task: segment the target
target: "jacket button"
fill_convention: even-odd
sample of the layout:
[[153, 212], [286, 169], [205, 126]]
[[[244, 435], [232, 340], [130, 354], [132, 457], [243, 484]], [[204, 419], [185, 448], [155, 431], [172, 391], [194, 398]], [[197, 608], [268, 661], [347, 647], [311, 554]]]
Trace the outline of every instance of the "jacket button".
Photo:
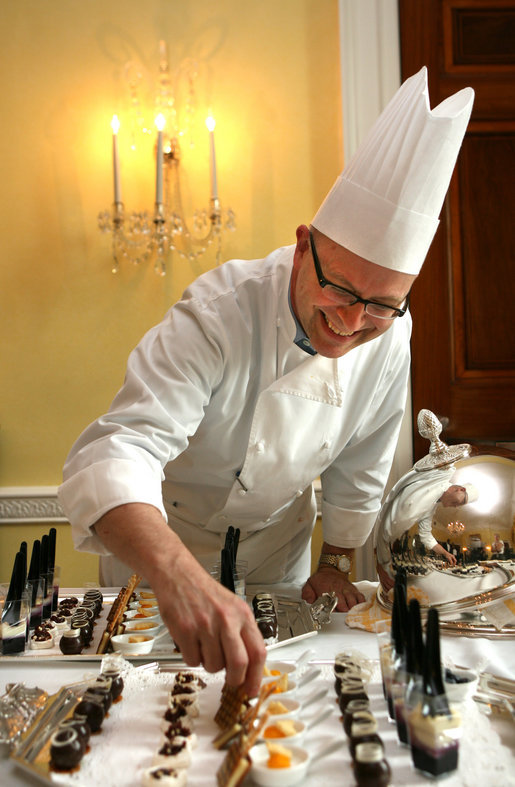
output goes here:
[[238, 493], [241, 496], [245, 496], [246, 494], [246, 490], [242, 489], [240, 489], [239, 488]]
[[297, 492], [295, 494], [296, 497], [298, 498], [302, 496], [303, 492], [302, 490], [297, 490]]
[[262, 453], [264, 452], [265, 446], [263, 441], [258, 441], [255, 446], [257, 453]]

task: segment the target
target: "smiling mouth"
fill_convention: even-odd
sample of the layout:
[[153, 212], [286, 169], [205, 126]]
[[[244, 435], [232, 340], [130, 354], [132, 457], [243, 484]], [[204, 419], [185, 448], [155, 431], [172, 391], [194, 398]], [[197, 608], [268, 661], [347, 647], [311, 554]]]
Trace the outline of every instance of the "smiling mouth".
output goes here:
[[335, 325], [331, 322], [325, 314], [324, 315], [325, 320], [331, 331], [337, 335], [344, 337], [347, 337], [353, 335], [354, 331], [348, 332], [344, 332], [337, 329]]

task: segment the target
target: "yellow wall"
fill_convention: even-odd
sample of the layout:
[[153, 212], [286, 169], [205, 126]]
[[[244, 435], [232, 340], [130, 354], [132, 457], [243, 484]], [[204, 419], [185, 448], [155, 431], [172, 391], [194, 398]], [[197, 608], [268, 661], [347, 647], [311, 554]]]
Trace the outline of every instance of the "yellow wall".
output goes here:
[[[237, 216], [237, 231], [224, 240], [223, 258], [261, 256], [279, 245], [293, 242], [296, 225], [309, 221], [342, 167], [337, 0], [216, 0], [109, 0], [5, 0], [0, 6], [0, 20], [3, 32], [0, 56], [2, 119], [0, 130], [2, 157], [0, 284], [2, 335], [0, 365], [3, 379], [0, 410], [0, 486], [56, 485], [60, 482], [62, 465], [70, 446], [81, 430], [107, 407], [122, 381], [127, 355], [144, 331], [158, 320], [197, 273], [214, 266], [212, 250], [195, 266], [174, 257], [163, 280], [149, 267], [124, 266], [117, 276], [111, 274], [110, 237], [99, 233], [96, 214], [112, 202], [110, 118], [117, 111], [123, 124], [129, 106], [123, 67], [130, 60], [139, 62], [147, 82], [153, 83], [157, 75], [159, 39], [167, 41], [172, 74], [188, 56], [198, 61], [197, 122], [209, 104], [217, 120], [216, 136], [220, 194], [223, 205], [233, 207]], [[134, 154], [120, 131], [124, 197], [128, 209], [152, 209], [154, 181], [151, 145], [142, 143]], [[185, 163], [194, 175], [186, 184], [190, 207], [208, 202], [207, 140], [198, 130], [193, 156], [185, 150]], [[0, 525], [0, 561], [7, 553], [6, 528]]]

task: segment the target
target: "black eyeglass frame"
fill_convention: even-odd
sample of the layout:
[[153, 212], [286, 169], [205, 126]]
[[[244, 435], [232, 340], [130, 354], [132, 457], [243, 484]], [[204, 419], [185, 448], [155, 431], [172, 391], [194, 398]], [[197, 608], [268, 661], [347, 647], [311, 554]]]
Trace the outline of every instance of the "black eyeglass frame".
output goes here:
[[[310, 231], [310, 242], [313, 259], [318, 282], [321, 288], [329, 286], [343, 295], [350, 296], [353, 300], [343, 306], [351, 306], [357, 303], [361, 303], [364, 307], [365, 312], [375, 319], [392, 320], [398, 317], [402, 317], [407, 311], [409, 307], [409, 299], [410, 293], [407, 294], [403, 308], [399, 308], [371, 300], [363, 299], [355, 293], [345, 288], [330, 281], [324, 277], [316, 249], [312, 233]], [[391, 316], [383, 316], [370, 313], [367, 308], [369, 304], [375, 306], [385, 309], [391, 310], [395, 313]]]

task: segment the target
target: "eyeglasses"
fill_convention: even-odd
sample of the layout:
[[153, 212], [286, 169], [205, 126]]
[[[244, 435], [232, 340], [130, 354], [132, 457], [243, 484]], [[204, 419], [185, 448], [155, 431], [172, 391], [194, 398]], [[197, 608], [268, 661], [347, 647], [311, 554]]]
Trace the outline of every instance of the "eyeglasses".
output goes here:
[[391, 320], [398, 317], [402, 317], [407, 311], [409, 304], [409, 292], [403, 304], [404, 308], [399, 308], [373, 301], [364, 299], [353, 292], [331, 282], [324, 277], [316, 249], [312, 234], [310, 231], [310, 241], [312, 254], [316, 273], [319, 285], [323, 288], [327, 288], [326, 293], [329, 298], [338, 306], [343, 307], [348, 307], [358, 303], [363, 304], [365, 312], [370, 316], [378, 319]]

